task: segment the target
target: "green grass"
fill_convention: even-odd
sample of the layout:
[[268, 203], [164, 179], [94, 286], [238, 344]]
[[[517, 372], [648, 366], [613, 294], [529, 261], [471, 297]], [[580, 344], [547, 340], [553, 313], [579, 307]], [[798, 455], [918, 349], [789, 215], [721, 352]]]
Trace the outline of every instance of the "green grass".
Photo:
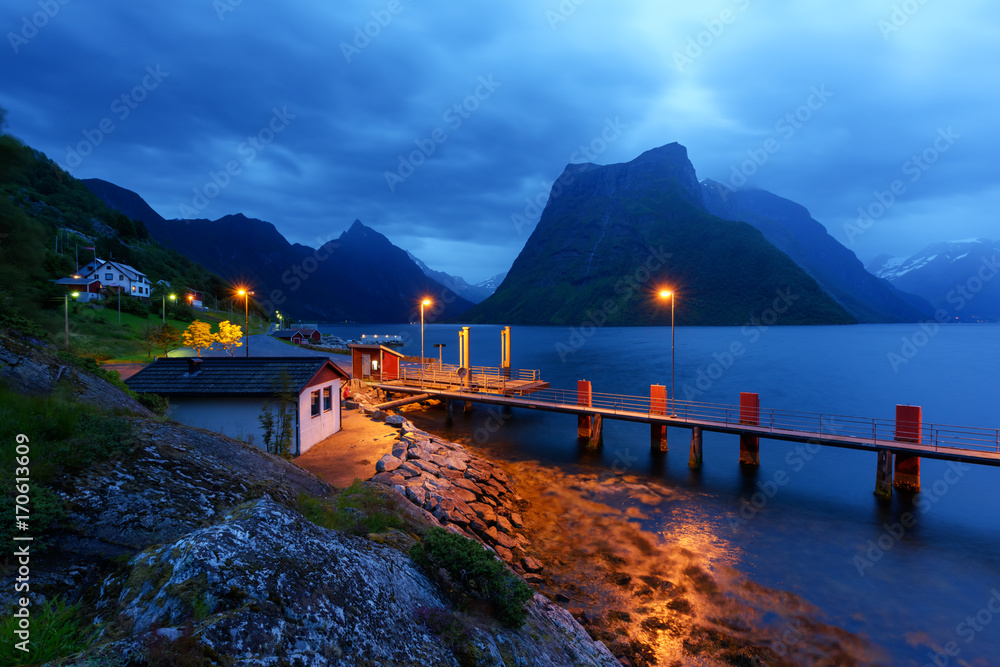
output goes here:
[[392, 529], [405, 529], [408, 525], [399, 515], [395, 504], [391, 497], [359, 480], [356, 481], [328, 501], [301, 493], [298, 499], [298, 509], [308, 520], [322, 527], [357, 535], [366, 535], [370, 533], [382, 533]]
[[[24, 396], [0, 384], [0, 439], [13, 445], [0, 449], [0, 487], [14, 490], [17, 477], [27, 477], [30, 515], [28, 534], [35, 538], [33, 549], [44, 549], [51, 528], [65, 517], [62, 501], [54, 491], [70, 477], [105, 459], [130, 455], [135, 445], [131, 424], [126, 420], [73, 401], [71, 393], [66, 387], [45, 398]], [[13, 518], [15, 498], [13, 493], [0, 494], [0, 515]], [[14, 532], [13, 521], [0, 522], [0, 542], [9, 544]], [[27, 438], [28, 454], [26, 464], [13, 446], [18, 435]]]
[[[147, 346], [142, 337], [147, 327], [154, 328], [162, 325], [162, 315], [154, 312], [144, 316], [123, 312], [119, 315], [116, 301], [108, 301], [104, 308], [96, 308], [87, 304], [71, 303], [69, 316], [70, 332], [70, 348], [74, 353], [108, 363], [147, 363], [152, 361], [154, 356], [163, 356], [163, 349], [152, 345], [147, 353]], [[42, 323], [45, 330], [58, 332], [51, 336], [53, 342], [64, 349], [64, 311], [59, 309], [58, 313], [49, 312]], [[212, 325], [212, 331], [217, 333], [219, 322], [229, 319], [229, 312], [211, 311], [197, 311], [194, 317]], [[252, 317], [250, 321], [251, 334], [262, 333], [267, 330], [269, 323]], [[168, 318], [167, 323], [180, 331], [186, 329], [190, 322]], [[242, 327], [242, 318], [234, 315], [234, 322]], [[171, 350], [177, 349], [182, 346], [174, 346]]]
[[71, 655], [87, 647], [96, 636], [98, 628], [87, 620], [82, 610], [82, 605], [69, 605], [57, 597], [45, 603], [28, 607], [30, 611], [30, 636], [27, 653], [18, 649], [13, 645], [21, 640], [13, 633], [18, 627], [18, 620], [10, 613], [4, 613], [0, 626], [0, 633], [5, 638], [0, 646], [0, 664], [6, 665], [29, 664], [38, 664]]

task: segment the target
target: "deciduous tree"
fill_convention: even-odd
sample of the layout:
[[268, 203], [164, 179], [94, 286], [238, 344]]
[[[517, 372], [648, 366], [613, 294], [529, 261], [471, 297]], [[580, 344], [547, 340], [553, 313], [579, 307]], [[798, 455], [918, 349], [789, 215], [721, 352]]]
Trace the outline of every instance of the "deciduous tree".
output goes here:
[[219, 326], [219, 330], [216, 336], [216, 340], [230, 356], [233, 356], [235, 348], [241, 347], [243, 344], [242, 340], [243, 336], [242, 328], [228, 321], [222, 321]]
[[176, 328], [169, 324], [165, 324], [153, 329], [153, 342], [158, 346], [162, 348], [164, 352], [164, 356], [168, 355], [170, 347], [176, 345], [180, 339], [180, 333]]
[[195, 350], [199, 358], [203, 349], [209, 349], [215, 343], [217, 339], [216, 335], [211, 332], [211, 326], [207, 323], [198, 320], [194, 320], [185, 330], [182, 336], [182, 342], [184, 346], [190, 347]]

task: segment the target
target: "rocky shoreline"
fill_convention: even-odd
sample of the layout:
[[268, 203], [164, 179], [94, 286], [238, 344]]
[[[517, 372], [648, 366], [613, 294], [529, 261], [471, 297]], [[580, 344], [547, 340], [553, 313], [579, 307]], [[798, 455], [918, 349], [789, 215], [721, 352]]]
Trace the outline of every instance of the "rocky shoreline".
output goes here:
[[540, 584], [542, 564], [526, 552], [531, 543], [524, 533], [524, 523], [520, 513], [527, 503], [515, 490], [507, 474], [497, 465], [473, 454], [460, 445], [423, 431], [401, 415], [389, 415], [377, 409], [375, 399], [361, 383], [353, 382], [352, 387], [353, 405], [372, 418], [400, 428], [401, 434], [391, 453], [382, 457], [376, 465], [377, 473], [372, 479], [393, 489], [422, 511], [429, 520], [451, 531], [479, 541], [525, 579], [528, 583]]
[[[714, 665], [874, 664], [880, 661], [864, 640], [825, 623], [816, 609], [796, 596], [754, 585], [725, 564], [725, 546], [693, 526], [675, 525], [671, 540], [643, 529], [641, 523], [652, 515], [670, 511], [678, 499], [674, 491], [635, 476], [605, 471], [564, 471], [528, 461], [505, 461], [502, 467], [459, 444], [420, 429], [414, 422], [431, 429], [436, 418], [425, 413], [425, 404], [392, 411], [410, 413], [410, 417], [379, 411], [380, 400], [360, 383], [355, 383], [353, 401], [347, 405], [401, 430], [391, 453], [381, 457], [373, 480], [393, 489], [427, 518], [452, 531], [477, 539], [545, 596], [559, 604], [623, 665], [695, 664]], [[785, 639], [788, 623], [804, 630], [791, 645]]]

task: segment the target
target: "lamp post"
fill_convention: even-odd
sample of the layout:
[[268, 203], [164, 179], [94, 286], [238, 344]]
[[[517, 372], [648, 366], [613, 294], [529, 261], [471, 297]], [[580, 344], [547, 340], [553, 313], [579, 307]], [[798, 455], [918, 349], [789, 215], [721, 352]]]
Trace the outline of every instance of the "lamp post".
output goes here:
[[443, 366], [443, 352], [442, 348], [447, 344], [441, 343], [439, 344], [433, 344], [434, 347], [439, 349], [439, 367]]
[[79, 296], [79, 292], [74, 292], [70, 294], [68, 293], [64, 295], [65, 315], [65, 340], [66, 350], [68, 353], [70, 349], [69, 334], [68, 311], [68, 299], [71, 294], [75, 300]]
[[676, 297], [675, 291], [664, 290], [660, 292], [660, 298], [670, 298], [671, 306], [671, 389], [670, 396], [671, 416], [675, 416], [675, 393], [674, 370], [675, 348], [674, 308]]
[[249, 338], [248, 313], [248, 301], [249, 295], [254, 293], [243, 289], [239, 289], [238, 294], [244, 297], [245, 305], [245, 320], [246, 334], [245, 332], [246, 340], [246, 357], [249, 358]]
[[[168, 295], [164, 292], [162, 296], [163, 298], [163, 316], [162, 318], [164, 326], [166, 322], [165, 317], [165, 302]], [[176, 300], [176, 295], [170, 293], [169, 297], [171, 301]]]
[[420, 306], [421, 320], [421, 351], [420, 356], [421, 372], [420, 376], [421, 378], [421, 389], [424, 385], [424, 311], [425, 307], [431, 304], [430, 300], [425, 298], [421, 302]]

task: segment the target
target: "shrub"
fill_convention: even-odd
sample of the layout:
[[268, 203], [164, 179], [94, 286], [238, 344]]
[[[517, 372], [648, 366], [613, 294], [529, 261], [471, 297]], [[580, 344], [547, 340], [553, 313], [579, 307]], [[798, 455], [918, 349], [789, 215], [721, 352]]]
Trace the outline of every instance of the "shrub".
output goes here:
[[161, 416], [165, 414], [169, 405], [167, 399], [157, 394], [149, 393], [136, 393], [136, 398], [138, 402], [156, 414]]
[[459, 602], [466, 606], [477, 601], [485, 602], [504, 624], [516, 628], [522, 626], [526, 617], [525, 603], [534, 595], [532, 589], [501, 562], [495, 558], [476, 541], [441, 528], [434, 527], [428, 532], [423, 541], [411, 548], [410, 556], [432, 576], [436, 577], [439, 569], [444, 569], [458, 593]]

